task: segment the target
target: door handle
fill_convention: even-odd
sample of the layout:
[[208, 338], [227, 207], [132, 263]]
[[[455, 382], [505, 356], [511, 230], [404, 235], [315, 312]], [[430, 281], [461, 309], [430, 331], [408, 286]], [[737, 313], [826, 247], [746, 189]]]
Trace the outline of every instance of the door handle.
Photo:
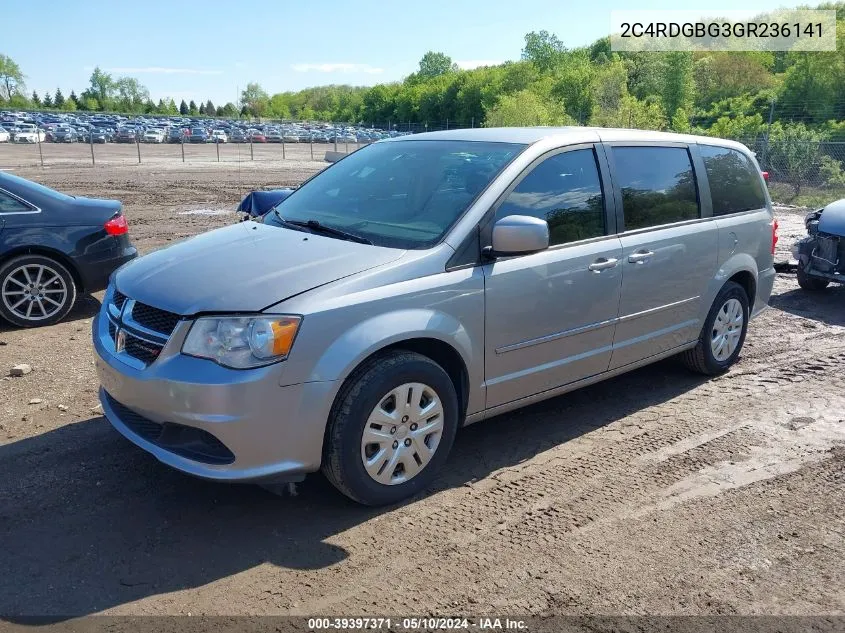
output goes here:
[[617, 266], [618, 259], [612, 258], [599, 258], [589, 265], [588, 268], [591, 271], [599, 273], [604, 270], [612, 268]]
[[655, 253], [651, 251], [641, 251], [633, 253], [628, 257], [628, 262], [638, 264], [643, 264], [647, 262]]

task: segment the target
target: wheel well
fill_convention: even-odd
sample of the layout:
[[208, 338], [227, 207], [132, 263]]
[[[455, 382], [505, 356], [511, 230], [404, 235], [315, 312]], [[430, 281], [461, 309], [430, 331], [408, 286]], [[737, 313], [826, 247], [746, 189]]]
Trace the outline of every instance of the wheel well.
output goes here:
[[81, 295], [85, 290], [81, 276], [71, 260], [65, 255], [59, 251], [54, 250], [47, 247], [35, 246], [17, 247], [16, 248], [4, 254], [0, 259], [0, 265], [15, 257], [22, 255], [41, 255], [55, 260], [64, 266], [71, 275], [77, 288]]
[[740, 271], [732, 276], [729, 280], [739, 284], [745, 290], [749, 303], [749, 308], [753, 310], [756, 294], [756, 281], [752, 273], [745, 271]]
[[429, 358], [442, 367], [449, 376], [455, 388], [459, 404], [461, 416], [465, 415], [468, 399], [468, 386], [469, 382], [467, 369], [462, 357], [451, 345], [440, 340], [431, 338], [415, 338], [394, 343], [376, 353], [380, 353], [386, 350], [395, 350], [400, 349], [414, 352]]

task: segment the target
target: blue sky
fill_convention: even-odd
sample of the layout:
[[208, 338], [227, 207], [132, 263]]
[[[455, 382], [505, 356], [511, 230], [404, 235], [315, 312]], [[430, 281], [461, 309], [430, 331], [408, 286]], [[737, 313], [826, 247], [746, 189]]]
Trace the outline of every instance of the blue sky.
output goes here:
[[[608, 34], [611, 9], [678, 9], [678, 0], [641, 0], [636, 3], [601, 0], [460, 0], [413, 3], [370, 0], [293, 2], [289, 0], [240, 0], [236, 2], [181, 2], [177, 0], [54, 2], [48, 7], [31, 0], [3, 0], [1, 53], [11, 56], [22, 67], [29, 92], [83, 91], [96, 64], [115, 75], [132, 75], [148, 88], [153, 98], [212, 100], [217, 104], [236, 100], [237, 92], [249, 81], [257, 81], [270, 93], [329, 83], [364, 85], [397, 80], [414, 71], [420, 58], [428, 50], [442, 51], [464, 67], [519, 58], [525, 32], [543, 29], [556, 33], [568, 47], [580, 46]], [[737, 9], [736, 0], [710, 0], [683, 6], [712, 11]], [[770, 0], [745, 0], [740, 8], [752, 12], [776, 7]]]

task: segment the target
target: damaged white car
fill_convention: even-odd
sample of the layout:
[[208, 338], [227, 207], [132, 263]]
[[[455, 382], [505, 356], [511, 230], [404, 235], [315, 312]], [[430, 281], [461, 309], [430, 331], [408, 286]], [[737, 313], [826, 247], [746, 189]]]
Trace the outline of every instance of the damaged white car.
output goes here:
[[840, 199], [821, 209], [809, 213], [805, 218], [805, 225], [809, 235], [795, 243], [792, 254], [797, 261], [797, 280], [802, 289], [816, 291], [823, 290], [831, 283], [845, 283], [845, 199]]

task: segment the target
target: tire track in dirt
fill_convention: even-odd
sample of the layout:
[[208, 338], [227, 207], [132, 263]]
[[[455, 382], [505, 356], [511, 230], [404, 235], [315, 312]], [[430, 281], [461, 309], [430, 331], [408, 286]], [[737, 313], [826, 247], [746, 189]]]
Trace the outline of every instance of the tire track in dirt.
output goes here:
[[[460, 569], [472, 577], [494, 577], [503, 560], [530, 560], [533, 567], [546, 549], [560, 547], [568, 534], [597, 522], [607, 522], [660, 500], [664, 492], [688, 477], [726, 461], [740, 462], [757, 448], [778, 440], [750, 420], [658, 461], [641, 459], [701, 434], [709, 434], [740, 416], [756, 418], [781, 408], [783, 402], [802, 403], [808, 392], [802, 384], [809, 374], [828, 376], [845, 368], [845, 349], [821, 357], [787, 360], [756, 375], [726, 376], [665, 403], [672, 409], [689, 412], [671, 423], [645, 422], [647, 429], [633, 436], [604, 441], [602, 429], [595, 430], [596, 440], [561, 445], [513, 473], [503, 473], [491, 486], [477, 486], [450, 496], [432, 512], [398, 517], [392, 525], [380, 520], [379, 540], [402, 542], [400, 559], [375, 570], [347, 565], [338, 579], [340, 587], [348, 582], [354, 589], [303, 605], [297, 612], [320, 612], [349, 609], [372, 601], [367, 599], [377, 587], [381, 608], [385, 599], [385, 568], [391, 577], [416, 579], [394, 595], [400, 608], [405, 595], [427, 595], [453, 586], [454, 570]], [[407, 532], [421, 529], [439, 539], [408, 540]], [[412, 573], [420, 560], [429, 560], [426, 574]], [[845, 387], [841, 377], [825, 382], [828, 388]], [[635, 414], [625, 420], [639, 425], [648, 416]], [[775, 385], [780, 399], [775, 404], [766, 393]], [[709, 403], [705, 415], [692, 414], [703, 401]], [[444, 597], [439, 606], [448, 607], [448, 600]]]

